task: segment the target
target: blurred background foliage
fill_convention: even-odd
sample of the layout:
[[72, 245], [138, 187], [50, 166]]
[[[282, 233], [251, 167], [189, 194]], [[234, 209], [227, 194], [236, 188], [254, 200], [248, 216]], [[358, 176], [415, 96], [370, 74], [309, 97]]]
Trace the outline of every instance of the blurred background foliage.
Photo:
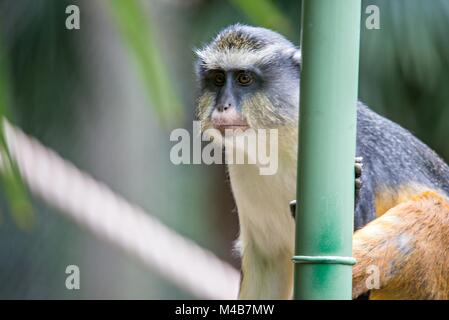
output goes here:
[[[238, 22], [269, 27], [283, 33], [299, 46], [301, 0], [93, 0], [0, 0], [0, 112], [14, 123], [133, 202], [140, 205], [171, 227], [237, 266], [240, 261], [231, 255], [232, 242], [237, 236], [237, 219], [223, 166], [173, 166], [169, 160], [170, 143], [167, 132], [177, 127], [191, 128], [195, 107], [196, 85], [193, 70], [193, 49], [207, 42], [223, 27]], [[39, 200], [29, 195], [14, 172], [2, 176], [0, 240], [0, 298], [190, 298], [169, 283], [60, 216]], [[411, 130], [449, 161], [449, 37], [449, 0], [369, 0], [362, 5], [377, 4], [381, 9], [381, 30], [364, 29], [364, 11], [362, 17], [360, 77], [359, 98], [375, 110]], [[65, 267], [71, 264], [79, 265], [81, 272], [81, 291], [65, 290]], [[65, 8], [70, 4], [79, 5], [81, 12], [81, 30], [65, 29]], [[3, 158], [8, 157], [3, 138], [0, 147]], [[35, 214], [30, 214], [30, 200]]]
[[[0, 180], [2, 188], [8, 199], [9, 203], [9, 208], [18, 227], [23, 230], [27, 230], [31, 228], [33, 224], [33, 219], [31, 203], [25, 186], [21, 178], [17, 167], [10, 154], [3, 132], [4, 121], [0, 120], [0, 160], [3, 168], [0, 172]], [[11, 98], [8, 75], [6, 56], [3, 51], [2, 40], [0, 38], [0, 116], [8, 117], [10, 113], [9, 108], [11, 104]]]

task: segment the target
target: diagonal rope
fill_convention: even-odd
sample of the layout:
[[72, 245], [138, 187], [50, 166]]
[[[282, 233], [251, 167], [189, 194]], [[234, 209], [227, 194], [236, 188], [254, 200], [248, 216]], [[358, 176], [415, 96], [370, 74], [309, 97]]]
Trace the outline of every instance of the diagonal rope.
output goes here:
[[6, 140], [12, 156], [15, 160], [25, 182], [33, 193], [81, 226], [129, 254], [136, 257], [147, 266], [183, 289], [199, 298], [212, 299], [236, 299], [239, 283], [239, 274], [234, 268], [211, 253], [170, 229], [139, 207], [129, 203], [123, 198], [115, 193], [103, 183], [97, 181], [34, 139], [28, 136], [5, 120], [4, 127]]

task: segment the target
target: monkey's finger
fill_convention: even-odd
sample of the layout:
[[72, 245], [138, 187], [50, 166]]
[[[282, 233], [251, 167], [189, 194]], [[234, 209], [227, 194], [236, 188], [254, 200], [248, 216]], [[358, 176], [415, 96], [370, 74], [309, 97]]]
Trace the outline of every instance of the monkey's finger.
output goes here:
[[356, 191], [360, 190], [362, 186], [362, 182], [361, 178], [357, 178], [359, 179], [355, 179], [355, 187]]
[[355, 163], [355, 174], [356, 178], [357, 178], [361, 177], [363, 168], [363, 164], [361, 163]]
[[292, 217], [295, 219], [296, 211], [296, 200], [294, 200], [290, 202], [289, 205]]

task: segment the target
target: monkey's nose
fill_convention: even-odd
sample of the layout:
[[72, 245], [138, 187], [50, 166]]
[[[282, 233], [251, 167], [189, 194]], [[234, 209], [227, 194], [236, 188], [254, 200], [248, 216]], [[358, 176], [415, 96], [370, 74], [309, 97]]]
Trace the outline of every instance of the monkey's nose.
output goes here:
[[226, 103], [228, 104], [224, 104], [217, 106], [217, 111], [222, 112], [224, 112], [230, 110], [232, 108], [232, 104], [230, 103]]

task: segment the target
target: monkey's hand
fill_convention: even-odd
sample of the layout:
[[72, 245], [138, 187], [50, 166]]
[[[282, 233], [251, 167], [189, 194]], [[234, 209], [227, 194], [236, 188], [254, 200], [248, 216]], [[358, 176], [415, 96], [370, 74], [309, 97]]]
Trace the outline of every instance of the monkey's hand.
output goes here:
[[[357, 201], [360, 190], [362, 186], [362, 177], [363, 161], [363, 157], [356, 157], [355, 160], [355, 198]], [[292, 216], [295, 218], [296, 208], [296, 200], [292, 200], [289, 204]]]
[[362, 186], [362, 177], [363, 161], [363, 157], [356, 157], [355, 160], [355, 198], [357, 201], [358, 196]]

